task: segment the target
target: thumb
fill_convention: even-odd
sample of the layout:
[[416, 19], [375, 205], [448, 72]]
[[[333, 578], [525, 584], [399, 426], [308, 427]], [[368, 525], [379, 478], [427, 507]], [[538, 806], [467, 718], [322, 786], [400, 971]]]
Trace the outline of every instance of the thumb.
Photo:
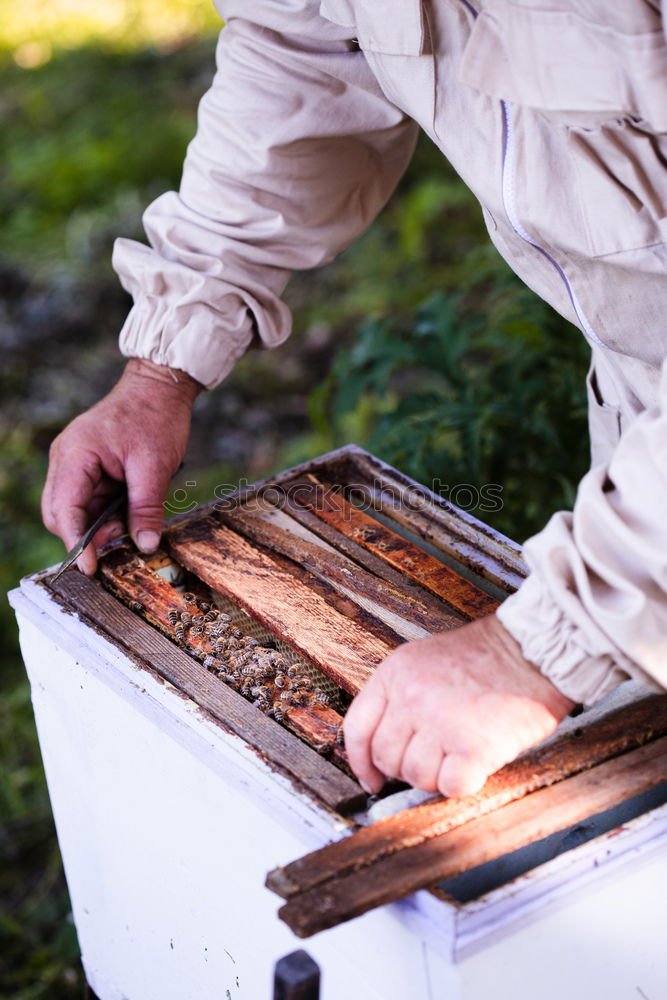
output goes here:
[[163, 525], [164, 513], [163, 503], [166, 495], [170, 478], [170, 470], [144, 453], [128, 460], [125, 471], [128, 493], [128, 530], [136, 546], [141, 552], [148, 553], [155, 551], [159, 545]]

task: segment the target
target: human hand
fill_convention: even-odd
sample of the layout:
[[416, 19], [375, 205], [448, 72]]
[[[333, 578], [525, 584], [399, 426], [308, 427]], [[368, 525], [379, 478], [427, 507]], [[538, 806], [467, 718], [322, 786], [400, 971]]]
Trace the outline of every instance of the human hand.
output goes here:
[[531, 663], [523, 658], [519, 646], [494, 614], [450, 631], [399, 646], [380, 664], [348, 710], [344, 725], [345, 744], [351, 767], [367, 791], [378, 792], [387, 777], [398, 778], [420, 789], [458, 798], [477, 792], [494, 772], [529, 747], [549, 736], [574, 705]]
[[[71, 422], [51, 445], [48, 472], [42, 496], [42, 515], [45, 526], [61, 538], [68, 551], [118, 490], [120, 482], [126, 482], [128, 491], [127, 529], [139, 549], [144, 552], [154, 551], [158, 547], [163, 521], [163, 504], [170, 479], [180, 466], [187, 446], [193, 402], [202, 386], [188, 375], [142, 359], [131, 359], [115, 387], [97, 404]], [[117, 518], [105, 523], [76, 562], [86, 574], [93, 574], [97, 564], [96, 549], [126, 531], [124, 525]]]

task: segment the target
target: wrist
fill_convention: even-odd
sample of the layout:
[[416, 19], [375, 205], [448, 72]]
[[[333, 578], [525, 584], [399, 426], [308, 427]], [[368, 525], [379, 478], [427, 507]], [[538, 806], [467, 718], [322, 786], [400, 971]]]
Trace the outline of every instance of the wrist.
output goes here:
[[204, 387], [194, 378], [182, 370], [159, 364], [148, 359], [135, 357], [128, 360], [123, 373], [122, 380], [141, 381], [149, 381], [155, 384], [161, 384], [173, 392], [175, 396], [181, 397], [192, 406], [197, 397]]
[[512, 663], [517, 669], [530, 675], [531, 687], [558, 720], [564, 717], [572, 710], [576, 703], [560, 690], [551, 679], [544, 675], [538, 665], [525, 657], [520, 644], [500, 620], [496, 613], [485, 618], [494, 642], [502, 649], [507, 661]]

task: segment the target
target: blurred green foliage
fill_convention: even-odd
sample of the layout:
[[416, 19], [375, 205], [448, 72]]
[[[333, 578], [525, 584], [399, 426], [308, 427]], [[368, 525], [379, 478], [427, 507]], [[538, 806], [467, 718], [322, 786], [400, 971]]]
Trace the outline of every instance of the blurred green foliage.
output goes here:
[[58, 48], [72, 49], [93, 43], [110, 43], [120, 50], [151, 46], [170, 50], [218, 26], [219, 20], [212, 3], [207, 0], [97, 0], [85, 4], [68, 0], [23, 0], [20, 4], [4, 5], [0, 30], [0, 48], [11, 53], [17, 64], [25, 68], [34, 68], [44, 64]]
[[[73, 29], [59, 3], [49, 4], [48, 22], [29, 22], [37, 4], [18, 5], [0, 27], [0, 116], [3, 127], [3, 159], [0, 168], [0, 333], [7, 338], [0, 377], [0, 581], [4, 593], [24, 575], [62, 559], [64, 549], [40, 524], [39, 499], [47, 463], [46, 444], [60, 428], [51, 414], [68, 411], [89, 375], [105, 368], [109, 347], [99, 333], [108, 323], [105, 306], [106, 287], [114, 279], [110, 266], [111, 244], [116, 235], [139, 236], [141, 210], [153, 196], [178, 183], [185, 147], [194, 130], [196, 102], [213, 75], [213, 33], [180, 43], [175, 32], [158, 34], [153, 45], [145, 47], [150, 19], [129, 18], [113, 47], [107, 38], [69, 49], [53, 47], [52, 40], [71, 42]], [[76, 939], [35, 732], [28, 687], [20, 662], [14, 617], [4, 601], [0, 613], [0, 636], [3, 652], [0, 684], [0, 996], [20, 1000], [68, 1000], [84, 996]], [[208, 26], [215, 27], [215, 14], [206, 2], [189, 4], [167, 0], [150, 8], [167, 25], [170, 13], [188, 13], [192, 33], [201, 26], [196, 13], [205, 10]], [[35, 30], [21, 42], [17, 25], [21, 18]], [[170, 23], [185, 35], [183, 15]], [[143, 4], [122, 4], [130, 14]], [[114, 301], [112, 313], [123, 311]]]
[[[337, 447], [353, 437], [374, 453], [512, 537], [523, 539], [540, 528], [554, 510], [572, 505], [577, 481], [586, 469], [587, 453], [581, 429], [586, 413], [581, 379], [587, 351], [580, 337], [561, 336], [563, 323], [541, 302], [499, 267], [489, 286], [487, 274], [471, 272], [464, 295], [436, 292], [405, 317], [370, 318], [361, 324], [354, 344], [339, 351], [328, 377], [312, 392], [310, 411], [316, 434], [308, 450]], [[502, 503], [483, 501], [491, 491]], [[491, 257], [490, 267], [497, 268], [497, 259]], [[479, 287], [479, 297], [469, 295]]]
[[[291, 464], [353, 440], [426, 485], [439, 482], [442, 495], [472, 502], [469, 511], [520, 542], [541, 528], [554, 511], [572, 506], [577, 484], [589, 464], [584, 377], [590, 352], [582, 335], [534, 294], [509, 269], [487, 238], [478, 204], [429, 141], [423, 139], [395, 197], [378, 221], [337, 263], [326, 295], [302, 305], [297, 321], [331, 323], [341, 344], [327, 373], [310, 393], [311, 432], [289, 444], [285, 457]], [[479, 506], [478, 500], [488, 485], [501, 485], [502, 506]], [[473, 491], [453, 490], [461, 484], [469, 484]]]
[[[262, 474], [354, 439], [425, 483], [502, 485], [503, 508], [498, 511], [471, 510], [519, 540], [542, 525], [554, 509], [569, 504], [587, 459], [583, 382], [587, 351], [580, 335], [523, 287], [489, 246], [477, 203], [430, 143], [423, 139], [397, 193], [374, 226], [339, 261], [320, 271], [294, 278], [286, 293], [295, 315], [294, 341], [273, 354], [249, 356], [221, 393], [201, 401], [214, 415], [193, 445], [202, 469], [189, 496], [203, 501], [217, 483]], [[115, 283], [108, 260], [115, 236], [140, 236], [140, 210], [158, 193], [177, 184], [186, 143], [193, 132], [195, 106], [212, 73], [215, 17], [205, 0], [104, 0], [73, 18], [66, 3], [29, 0], [4, 14], [0, 34], [0, 104], [5, 154], [0, 171], [0, 263], [18, 274], [13, 293], [22, 304], [0, 379], [0, 581], [7, 590], [24, 574], [60, 560], [63, 548], [40, 527], [38, 506], [49, 441], [78, 406], [87, 405], [113, 376], [117, 362], [109, 334], [123, 306], [107, 300]], [[58, 1000], [82, 995], [76, 945], [11, 613], [5, 606], [0, 621], [4, 649], [0, 709], [0, 995], [19, 1000]], [[245, 426], [236, 460], [209, 461], [212, 423], [229, 433]], [[263, 448], [256, 427], [283, 420], [287, 429], [278, 448]], [[0, 301], [0, 335], [11, 304], [6, 294]]]
[[208, 37], [169, 54], [156, 49], [122, 51], [91, 45], [70, 51], [59, 51], [45, 64], [29, 71], [19, 68], [8, 54], [0, 62], [0, 113], [6, 138], [0, 189], [0, 255], [29, 264], [33, 275], [53, 278], [62, 274], [69, 279], [94, 274], [100, 268], [110, 271], [111, 242], [116, 235], [140, 236], [140, 211], [151, 199], [178, 181], [186, 145], [194, 130], [194, 105], [212, 75], [212, 42]]

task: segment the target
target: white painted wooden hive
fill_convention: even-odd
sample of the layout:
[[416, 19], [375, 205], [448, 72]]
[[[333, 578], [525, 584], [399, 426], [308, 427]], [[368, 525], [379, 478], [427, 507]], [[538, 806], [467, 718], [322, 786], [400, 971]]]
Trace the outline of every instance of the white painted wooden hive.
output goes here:
[[[17, 615], [56, 823], [87, 977], [100, 1000], [263, 1000], [270, 997], [273, 964], [296, 946], [293, 934], [277, 915], [277, 898], [263, 883], [288, 897], [282, 916], [302, 935], [318, 932], [306, 945], [323, 970], [323, 999], [541, 1000], [666, 997], [667, 855], [667, 703], [628, 684], [603, 705], [566, 722], [548, 744], [498, 774], [472, 803], [426, 803], [369, 828], [365, 795], [348, 771], [336, 734], [347, 703], [376, 663], [399, 641], [456, 625], [491, 610], [524, 574], [517, 546], [361, 450], [350, 446], [170, 523], [161, 556], [144, 561], [122, 544], [110, 549], [94, 582], [71, 570], [52, 588], [45, 573], [28, 579], [10, 597]], [[232, 655], [255, 662], [247, 635], [269, 650], [267, 676], [245, 688], [228, 664]], [[235, 618], [211, 637], [213, 622], [182, 622], [182, 613], [214, 617], [185, 598], [186, 591]], [[297, 680], [297, 698], [282, 700], [275, 671]], [[211, 644], [238, 626], [226, 649]], [[337, 847], [288, 864], [334, 841]]]

